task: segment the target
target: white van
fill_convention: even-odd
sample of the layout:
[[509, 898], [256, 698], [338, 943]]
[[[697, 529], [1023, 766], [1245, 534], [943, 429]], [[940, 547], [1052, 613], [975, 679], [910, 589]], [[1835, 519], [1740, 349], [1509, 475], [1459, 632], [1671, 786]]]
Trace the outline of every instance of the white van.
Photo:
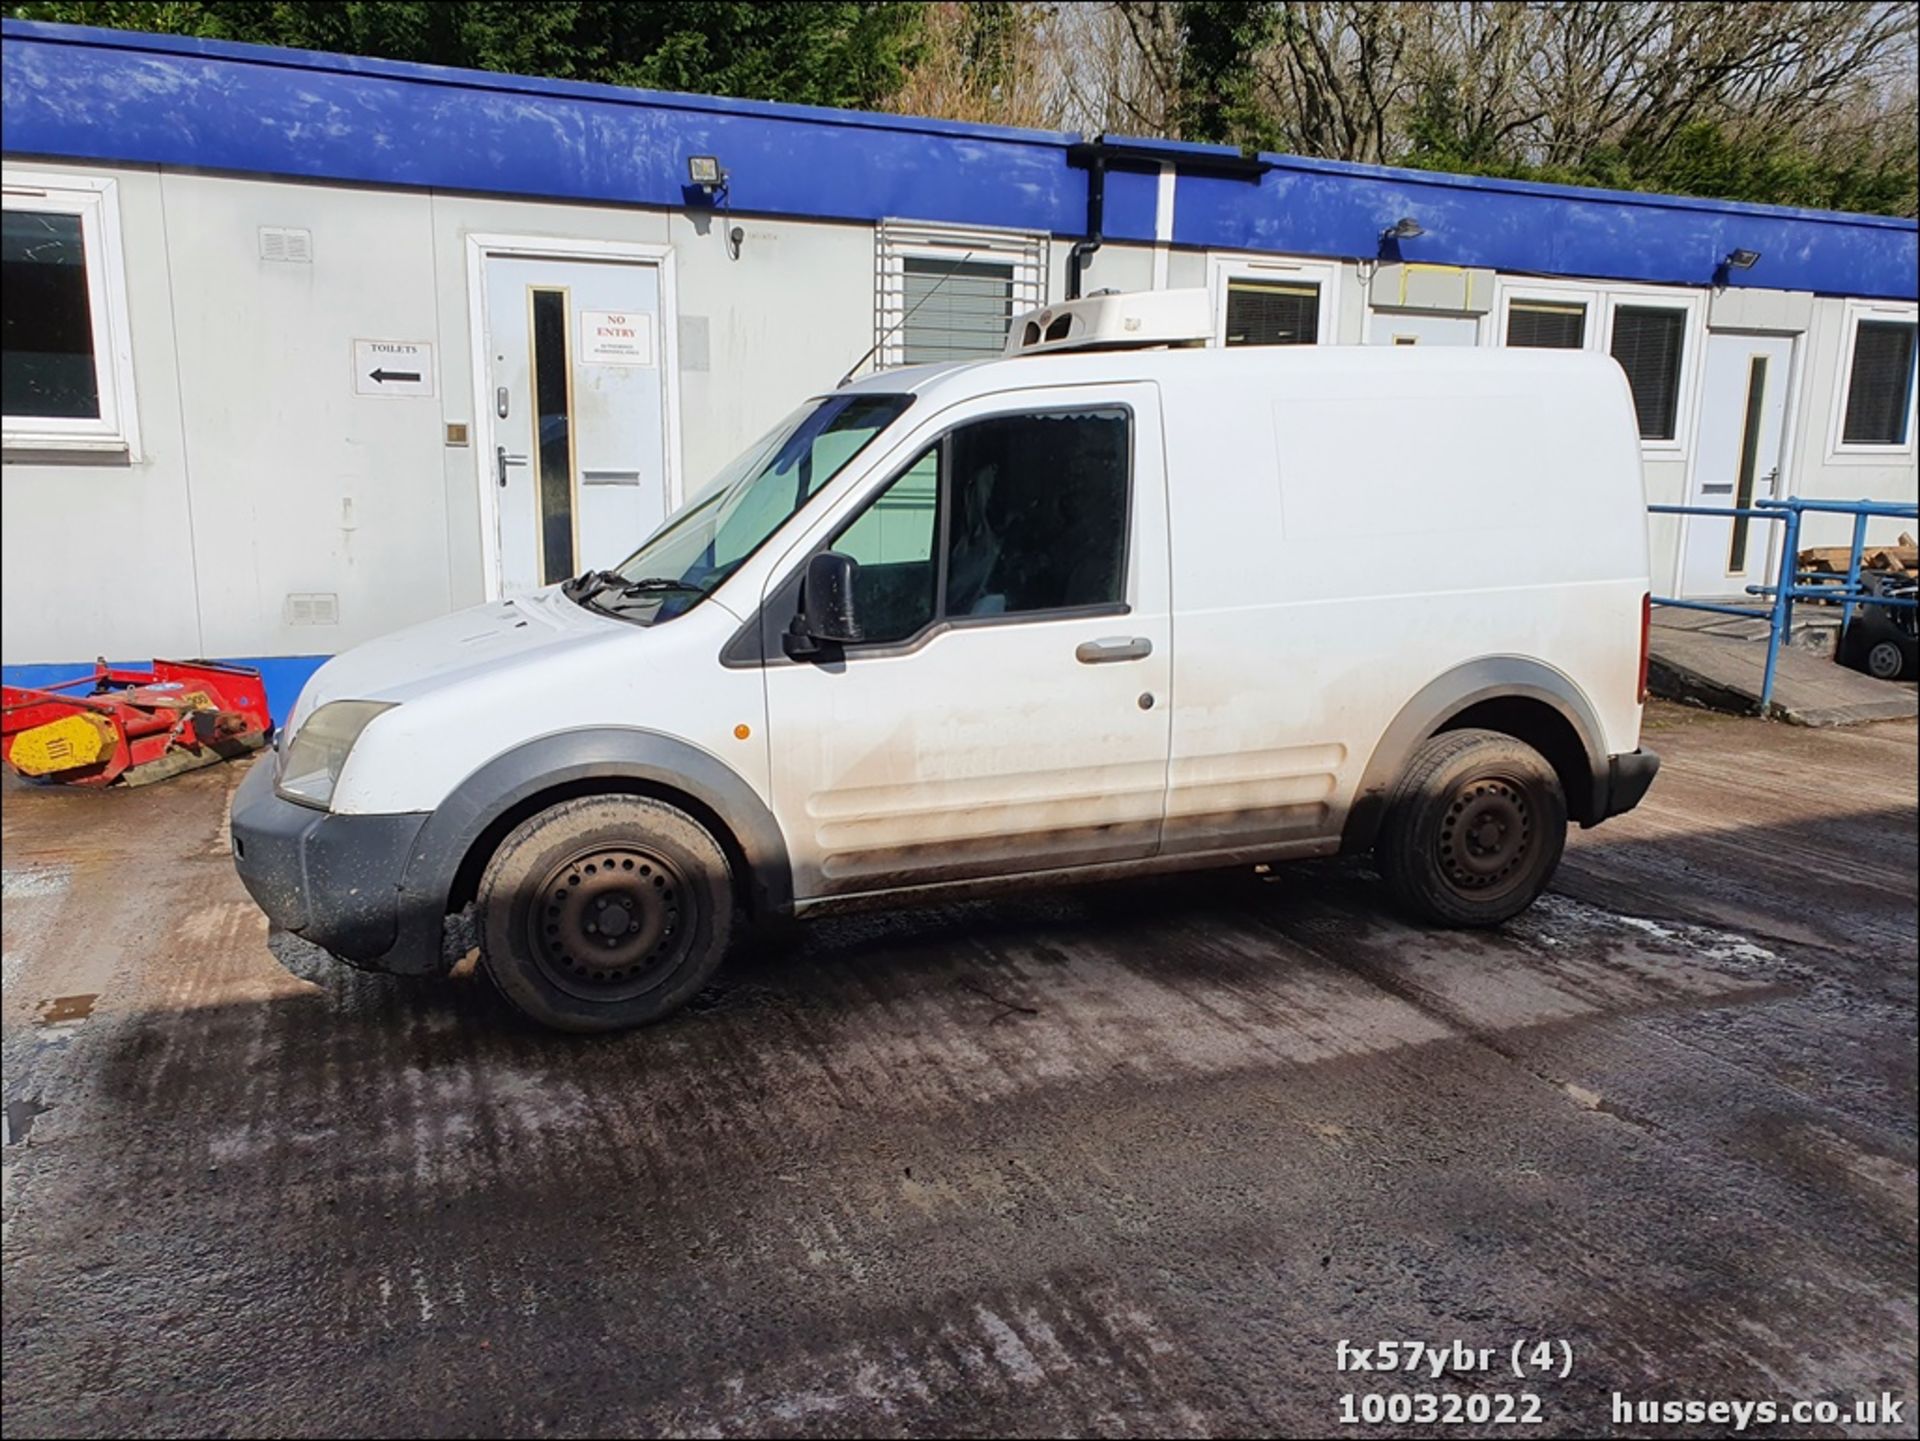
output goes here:
[[1659, 763], [1638, 745], [1646, 666], [1648, 564], [1639, 442], [1626, 380], [1610, 358], [1489, 348], [1157, 348], [1205, 331], [1164, 296], [1096, 298], [1017, 320], [1008, 358], [883, 372], [807, 402], [749, 450], [618, 568], [402, 630], [324, 664], [235, 798], [231, 832], [239, 874], [271, 920], [356, 966], [409, 974], [443, 970], [474, 944], [501, 991], [532, 1018], [574, 1031], [620, 1028], [661, 1018], [693, 996], [720, 963], [736, 924], [883, 900], [911, 902], [1034, 880], [1065, 882], [1372, 850], [1390, 895], [1414, 916], [1445, 925], [1495, 925], [1529, 905], [1556, 869], [1569, 820], [1591, 826], [1638, 803]]

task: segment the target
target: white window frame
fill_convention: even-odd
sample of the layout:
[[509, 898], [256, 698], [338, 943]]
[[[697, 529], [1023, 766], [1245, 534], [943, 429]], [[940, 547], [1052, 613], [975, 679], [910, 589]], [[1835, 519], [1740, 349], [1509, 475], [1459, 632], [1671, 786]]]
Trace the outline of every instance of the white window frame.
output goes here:
[[139, 460], [138, 428], [117, 182], [112, 179], [0, 169], [0, 193], [5, 209], [76, 215], [81, 222], [100, 410], [99, 418], [6, 416], [0, 422], [0, 446], [6, 450], [93, 452]]
[[1640, 445], [1645, 456], [1691, 456], [1704, 368], [1706, 295], [1703, 291], [1646, 286], [1599, 284], [1538, 278], [1513, 280], [1496, 276], [1492, 326], [1482, 327], [1486, 345], [1505, 347], [1511, 306], [1515, 301], [1584, 302], [1588, 310], [1582, 349], [1609, 356], [1616, 312], [1622, 306], [1684, 311], [1682, 352], [1673, 438], [1641, 438]]
[[1881, 463], [1913, 457], [1916, 452], [1916, 432], [1920, 430], [1920, 414], [1916, 414], [1916, 392], [1920, 392], [1920, 383], [1909, 383], [1907, 437], [1904, 444], [1847, 443], [1843, 440], [1855, 348], [1861, 321], [1870, 320], [1920, 325], [1920, 304], [1889, 301], [1850, 300], [1845, 301], [1840, 359], [1835, 376], [1829, 428], [1828, 460], [1844, 463]]
[[1208, 285], [1214, 320], [1213, 346], [1225, 347], [1226, 339], [1228, 286], [1234, 280], [1298, 281], [1317, 284], [1321, 289], [1315, 345], [1336, 344], [1343, 270], [1341, 264], [1270, 255], [1213, 253], [1209, 255]]
[[905, 364], [905, 262], [908, 258], [1009, 264], [1014, 274], [1010, 319], [1048, 304], [1049, 238], [1046, 234], [953, 225], [937, 225], [887, 218], [875, 227], [875, 368], [888, 369]]

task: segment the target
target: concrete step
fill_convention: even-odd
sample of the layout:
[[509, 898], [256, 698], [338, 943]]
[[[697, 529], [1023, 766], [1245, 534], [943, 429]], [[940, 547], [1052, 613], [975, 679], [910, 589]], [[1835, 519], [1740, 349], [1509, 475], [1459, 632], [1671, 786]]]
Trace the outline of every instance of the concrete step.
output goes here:
[[[1738, 714], [1758, 713], [1767, 652], [1765, 621], [1664, 609], [1656, 611], [1650, 646], [1649, 686], [1659, 696]], [[1795, 618], [1796, 643], [1783, 647], [1777, 665], [1771, 712], [1775, 718], [1806, 726], [1829, 726], [1914, 717], [1920, 709], [1914, 682], [1883, 682], [1835, 663], [1831, 658], [1838, 613], [1810, 617], [1804, 638], [1799, 614]]]
[[[1770, 629], [1769, 618], [1763, 614], [1739, 617], [1721, 614], [1663, 607], [1655, 609], [1653, 619], [1656, 630], [1683, 630], [1765, 643]], [[1828, 657], [1835, 654], [1840, 629], [1841, 611], [1835, 607], [1801, 605], [1794, 608], [1790, 644]]]

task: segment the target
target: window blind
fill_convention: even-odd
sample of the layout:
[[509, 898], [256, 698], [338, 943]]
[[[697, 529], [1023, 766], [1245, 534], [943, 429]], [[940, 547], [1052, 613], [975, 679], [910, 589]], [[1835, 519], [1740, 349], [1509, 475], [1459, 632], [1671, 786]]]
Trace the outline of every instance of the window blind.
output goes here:
[[1012, 263], [911, 256], [903, 258], [903, 301], [906, 318], [902, 333], [904, 362], [909, 365], [1000, 354], [1003, 349], [1013, 308], [1014, 270]]
[[1644, 439], [1672, 440], [1676, 435], [1682, 353], [1686, 312], [1676, 309], [1622, 305], [1614, 313], [1611, 353], [1626, 373], [1638, 415], [1640, 435]]
[[1843, 430], [1844, 444], [1904, 445], [1908, 438], [1910, 407], [1914, 376], [1916, 326], [1910, 323], [1861, 320], [1858, 325], [1850, 374]]
[[1585, 304], [1530, 301], [1514, 301], [1509, 308], [1506, 344], [1511, 347], [1580, 349], [1584, 346], [1586, 308]]
[[1320, 287], [1317, 283], [1230, 280], [1228, 286], [1225, 343], [1230, 346], [1312, 344], [1318, 342]]

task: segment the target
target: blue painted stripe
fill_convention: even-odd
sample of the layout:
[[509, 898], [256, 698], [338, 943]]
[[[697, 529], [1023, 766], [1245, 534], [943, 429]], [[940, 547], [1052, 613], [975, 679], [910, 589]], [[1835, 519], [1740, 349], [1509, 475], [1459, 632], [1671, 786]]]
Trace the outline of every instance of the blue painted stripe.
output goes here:
[[[1103, 233], [1109, 238], [1122, 238], [1149, 241], [1154, 240], [1158, 195], [1158, 174], [1153, 172], [1115, 168], [1107, 171]], [[1081, 218], [1074, 230], [1075, 234], [1083, 233], [1085, 180], [1083, 171], [1077, 176], [1083, 197]]]
[[[694, 202], [683, 181], [688, 154], [718, 154], [732, 173], [731, 202], [743, 213], [868, 221], [896, 217], [1077, 235], [1085, 223], [1085, 172], [1066, 164], [1067, 134], [544, 80], [205, 40], [6, 21], [0, 111], [9, 153], [674, 208]], [[1428, 233], [1402, 246], [1402, 258], [1527, 272], [1705, 285], [1729, 249], [1760, 250], [1761, 264], [1725, 278], [1732, 285], [1909, 299], [1920, 293], [1920, 227], [1907, 220], [1452, 175], [1276, 155], [1260, 183], [1183, 172], [1178, 182], [1175, 242], [1188, 247], [1373, 258], [1382, 227], [1411, 214]], [[1153, 176], [1117, 169], [1110, 178], [1106, 234], [1117, 241], [1153, 239]], [[1234, 154], [1228, 147], [1131, 140], [1176, 162]]]
[[[1269, 153], [1260, 157], [1273, 167], [1322, 175], [1429, 186], [1444, 186], [1488, 193], [1501, 193], [1553, 200], [1590, 199], [1664, 210], [1699, 210], [1721, 214], [1796, 219], [1898, 231], [1915, 231], [1920, 223], [1907, 218], [1637, 191], [1625, 191], [1489, 176], [1481, 176]], [[1179, 142], [1157, 142], [1178, 147]]]
[[[309, 678], [330, 657], [322, 655], [288, 657], [257, 657], [222, 659], [220, 663], [253, 668], [260, 672], [266, 688], [269, 710], [276, 726], [284, 721]], [[91, 676], [96, 668], [93, 661], [67, 663], [10, 664], [0, 668], [0, 681], [9, 686], [44, 687]], [[148, 669], [151, 663], [149, 659], [110, 661], [115, 668]]]
[[1174, 238], [1180, 244], [1318, 255], [1375, 256], [1381, 231], [1403, 215], [1416, 219], [1427, 233], [1399, 245], [1401, 259], [1545, 274], [1600, 277], [1702, 286], [1714, 283], [1716, 267], [1733, 248], [1757, 249], [1763, 258], [1753, 269], [1720, 277], [1734, 286], [1909, 299], [1920, 293], [1920, 229], [1914, 222], [1563, 187], [1515, 187], [1512, 183], [1378, 167], [1369, 169], [1274, 157], [1274, 168], [1255, 185], [1199, 175], [1180, 179]]
[[717, 154], [730, 171], [730, 199], [740, 211], [873, 221], [893, 216], [1059, 233], [1077, 231], [1084, 222], [1085, 176], [1066, 163], [1067, 136], [543, 81], [254, 47], [7, 21], [0, 103], [8, 152], [380, 184], [668, 207], [687, 206], [686, 163], [691, 154]]

